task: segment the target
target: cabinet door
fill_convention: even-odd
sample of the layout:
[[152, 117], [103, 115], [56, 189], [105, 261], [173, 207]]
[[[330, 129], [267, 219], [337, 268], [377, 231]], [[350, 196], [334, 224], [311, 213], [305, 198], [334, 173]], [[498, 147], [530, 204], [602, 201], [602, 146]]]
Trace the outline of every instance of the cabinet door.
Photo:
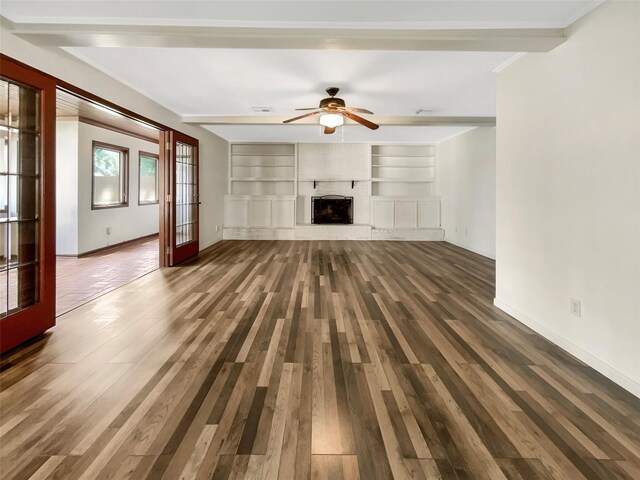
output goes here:
[[440, 219], [440, 200], [425, 200], [419, 202], [418, 228], [440, 228], [441, 224]]
[[249, 201], [246, 199], [237, 199], [227, 198], [225, 201], [225, 227], [249, 227]]
[[249, 227], [271, 227], [271, 200], [251, 200], [249, 206]]
[[396, 200], [394, 203], [394, 228], [408, 228], [413, 229], [417, 228], [417, 202], [413, 200]]
[[295, 202], [292, 200], [272, 200], [272, 228], [293, 228], [295, 223]]
[[389, 200], [374, 200], [372, 204], [373, 208], [372, 216], [373, 220], [372, 224], [374, 228], [393, 228], [394, 224], [394, 202]]

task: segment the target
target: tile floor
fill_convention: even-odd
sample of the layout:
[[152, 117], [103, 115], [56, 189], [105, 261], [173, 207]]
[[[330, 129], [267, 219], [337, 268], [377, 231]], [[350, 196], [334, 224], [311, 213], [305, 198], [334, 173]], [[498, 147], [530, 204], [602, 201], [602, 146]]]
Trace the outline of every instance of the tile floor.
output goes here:
[[56, 314], [58, 316], [86, 303], [91, 300], [146, 274], [158, 268], [159, 262], [159, 241], [157, 237], [148, 237], [126, 245], [80, 258], [64, 257], [57, 257]]

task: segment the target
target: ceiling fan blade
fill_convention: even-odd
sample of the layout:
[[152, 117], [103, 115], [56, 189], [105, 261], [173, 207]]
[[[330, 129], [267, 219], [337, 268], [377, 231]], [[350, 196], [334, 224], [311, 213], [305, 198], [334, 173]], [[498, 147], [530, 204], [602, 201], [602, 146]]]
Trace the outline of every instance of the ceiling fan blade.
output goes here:
[[297, 111], [303, 111], [316, 110], [319, 108], [317, 107], [313, 107], [309, 108], [300, 108], [294, 109]]
[[313, 116], [321, 112], [321, 110], [317, 110], [317, 111], [312, 112], [301, 115], [287, 120], [283, 121], [284, 124], [288, 123], [302, 119], [308, 117]]
[[348, 118], [370, 129], [375, 130], [379, 128], [379, 125], [376, 124], [355, 114], [348, 111], [343, 111], [342, 114], [343, 115]]
[[325, 126], [324, 129], [324, 134], [331, 134], [335, 133], [336, 129], [335, 127], [331, 127]]
[[370, 111], [366, 109], [351, 107], [345, 107], [346, 112], [347, 111], [361, 113], [369, 114], [373, 115], [373, 112]]

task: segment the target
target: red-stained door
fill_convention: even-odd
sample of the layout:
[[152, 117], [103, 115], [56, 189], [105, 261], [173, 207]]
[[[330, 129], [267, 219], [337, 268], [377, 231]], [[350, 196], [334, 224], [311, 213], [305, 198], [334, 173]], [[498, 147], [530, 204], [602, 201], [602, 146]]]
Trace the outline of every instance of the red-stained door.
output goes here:
[[0, 171], [0, 352], [4, 352], [37, 335], [55, 325], [55, 105], [56, 87], [54, 79], [1, 55], [0, 60]]
[[169, 228], [167, 240], [169, 247], [167, 265], [174, 266], [198, 254], [199, 248], [199, 211], [198, 140], [176, 131], [170, 131], [165, 133], [167, 151], [165, 155], [165, 164], [169, 170], [168, 200]]

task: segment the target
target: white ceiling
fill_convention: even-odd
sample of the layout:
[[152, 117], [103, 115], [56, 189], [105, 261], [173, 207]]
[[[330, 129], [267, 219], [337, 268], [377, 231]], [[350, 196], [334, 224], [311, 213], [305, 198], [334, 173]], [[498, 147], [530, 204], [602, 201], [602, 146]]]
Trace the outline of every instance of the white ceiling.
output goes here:
[[253, 106], [273, 107], [273, 114], [295, 116], [295, 108], [317, 107], [320, 99], [327, 96], [325, 89], [333, 85], [341, 88], [339, 96], [350, 106], [366, 108], [378, 115], [413, 115], [418, 108], [432, 108], [436, 116], [495, 116], [495, 74], [491, 71], [511, 57], [513, 53], [461, 52], [278, 50], [118, 48], [73, 47], [66, 50], [88, 60], [103, 70], [182, 115], [251, 115]]
[[[434, 116], [496, 116], [496, 68], [513, 58], [514, 52], [501, 52], [251, 49], [200, 48], [84, 47], [74, 46], [64, 48], [69, 52], [181, 115], [253, 116], [252, 107], [271, 107], [276, 116], [296, 116], [295, 108], [316, 106], [329, 86], [337, 86], [348, 106], [366, 108], [382, 116], [411, 116], [418, 109], [431, 109]], [[599, 3], [586, 0], [555, 1], [549, 0], [455, 1], [316, 1], [312, 0], [268, 1], [93, 1], [23, 1], [2, 0], [2, 15], [17, 23], [34, 23], [150, 25], [264, 26], [352, 28], [562, 28]], [[223, 125], [206, 127], [228, 140], [261, 141], [270, 140], [310, 142], [317, 141], [341, 141], [340, 133], [320, 138], [316, 127], [301, 125]], [[436, 142], [467, 129], [463, 127], [411, 127], [383, 126], [374, 133], [358, 125], [344, 128], [344, 141], [417, 142]]]
[[15, 22], [108, 24], [214, 26], [288, 26], [412, 28], [564, 28], [597, 3], [592, 0], [493, 0], [457, 0], [435, 1], [431, 0], [387, 1], [353, 0], [330, 1], [304, 0], [273, 1], [265, 0], [252, 1], [242, 0], [175, 1], [169, 0], [150, 1], [146, 0], [109, 1], [100, 0], [62, 1], [2, 0], [2, 15]]

